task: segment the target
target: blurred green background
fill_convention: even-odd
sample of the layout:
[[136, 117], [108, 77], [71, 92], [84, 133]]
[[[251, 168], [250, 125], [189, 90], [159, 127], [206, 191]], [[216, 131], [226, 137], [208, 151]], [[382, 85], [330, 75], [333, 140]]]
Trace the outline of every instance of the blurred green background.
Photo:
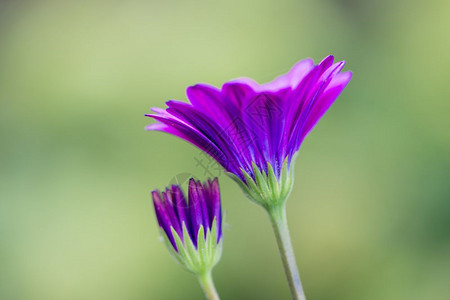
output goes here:
[[[167, 99], [185, 99], [184, 88], [201, 81], [217, 85], [234, 77], [249, 76], [263, 83], [288, 70], [298, 60], [311, 56], [317, 62], [330, 53], [347, 61], [346, 69], [355, 72], [351, 83], [302, 146], [295, 168], [296, 183], [287, 207], [295, 250], [308, 300], [368, 299], [448, 299], [450, 292], [450, 71], [450, 2], [442, 0], [420, 1], [358, 1], [354, 0], [280, 1], [0, 1], [0, 299], [48, 299], [203, 299], [195, 278], [177, 265], [160, 242], [149, 191], [166, 186], [176, 174], [191, 173], [204, 180], [208, 175], [198, 162], [199, 149], [168, 135], [143, 130], [152, 121], [144, 116], [152, 106], [162, 106]], [[215, 169], [207, 169], [220, 177], [227, 225], [223, 258], [214, 271], [216, 285], [223, 299], [290, 299], [271, 228], [263, 210], [247, 201], [235, 183]]]

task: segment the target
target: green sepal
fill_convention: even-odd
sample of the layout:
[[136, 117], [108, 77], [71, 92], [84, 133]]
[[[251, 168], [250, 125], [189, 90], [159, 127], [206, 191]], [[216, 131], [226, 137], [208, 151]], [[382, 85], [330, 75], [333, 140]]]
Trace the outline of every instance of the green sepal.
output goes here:
[[261, 172], [261, 171], [253, 161], [252, 163], [253, 173], [255, 177], [256, 183], [256, 184], [260, 190], [260, 193], [263, 195], [269, 195], [270, 193], [268, 182], [267, 178], [268, 178], [264, 171]]
[[[164, 241], [164, 242], [172, 257], [179, 263], [183, 265], [184, 264], [180, 257], [179, 253], [175, 250], [167, 236], [164, 231], [160, 229], [160, 235], [163, 237]], [[175, 241], [177, 244], [177, 240], [175, 237]], [[180, 240], [181, 244], [183, 243]], [[178, 246], [177, 248], [179, 248]], [[178, 238], [178, 235], [177, 236]]]
[[237, 182], [248, 198], [254, 202], [267, 208], [284, 204], [292, 189], [293, 183], [293, 166], [288, 166], [288, 159], [286, 158], [281, 168], [279, 177], [278, 179], [271, 164], [267, 162], [267, 173], [260, 170], [254, 162], [252, 162], [253, 177], [248, 172], [243, 169], [241, 169], [245, 181], [241, 180], [236, 174], [228, 173], [228, 174], [233, 180]]
[[268, 164], [268, 173], [269, 185], [272, 193], [272, 197], [275, 198], [279, 194], [280, 190], [276, 176], [272, 166], [270, 165], [272, 164]]
[[176, 250], [173, 246], [165, 233], [161, 232], [165, 242], [170, 252], [174, 259], [190, 271], [197, 274], [205, 274], [205, 272], [209, 272], [217, 263], [220, 259], [222, 251], [222, 237], [219, 242], [217, 242], [218, 228], [216, 218], [214, 218], [211, 229], [206, 231], [206, 238], [205, 235], [205, 230], [203, 226], [200, 227], [197, 233], [197, 248], [195, 245], [189, 234], [188, 230], [184, 222], [182, 225], [182, 238], [172, 226], [171, 230], [176, 246]]
[[204, 231], [204, 227], [202, 226], [200, 226], [197, 236], [197, 249], [198, 255], [200, 262], [204, 264], [204, 263], [208, 262], [208, 255], [206, 249], [206, 243]]

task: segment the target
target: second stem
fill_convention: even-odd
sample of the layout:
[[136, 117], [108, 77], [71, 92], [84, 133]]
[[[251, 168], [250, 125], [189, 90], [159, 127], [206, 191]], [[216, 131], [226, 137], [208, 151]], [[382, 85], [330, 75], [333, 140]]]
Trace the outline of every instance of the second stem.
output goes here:
[[280, 254], [291, 291], [294, 300], [306, 300], [299, 274], [289, 232], [287, 221], [285, 204], [282, 205], [266, 208], [269, 215], [276, 238]]
[[205, 273], [198, 276], [199, 281], [205, 294], [206, 299], [209, 300], [220, 300], [217, 292], [212, 278], [211, 271], [207, 272], [205, 272]]

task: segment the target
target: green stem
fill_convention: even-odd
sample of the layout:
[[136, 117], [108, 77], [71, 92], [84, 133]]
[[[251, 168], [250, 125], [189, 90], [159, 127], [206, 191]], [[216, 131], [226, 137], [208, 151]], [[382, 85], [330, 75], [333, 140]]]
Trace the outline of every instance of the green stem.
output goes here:
[[291, 241], [287, 221], [285, 204], [279, 205], [281, 206], [268, 207], [267, 210], [270, 217], [279, 248], [280, 254], [291, 291], [293, 300], [306, 300], [302, 286]]
[[217, 292], [212, 278], [211, 271], [200, 274], [199, 274], [198, 278], [201, 286], [205, 294], [205, 296], [207, 300], [220, 300], [220, 299]]

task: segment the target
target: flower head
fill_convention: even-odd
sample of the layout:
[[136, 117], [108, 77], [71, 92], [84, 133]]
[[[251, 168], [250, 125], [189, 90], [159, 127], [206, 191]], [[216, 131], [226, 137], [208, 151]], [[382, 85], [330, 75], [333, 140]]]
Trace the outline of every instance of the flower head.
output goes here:
[[206, 84], [198, 84], [187, 88], [187, 97], [191, 103], [169, 100], [166, 109], [153, 108], [154, 114], [147, 114], [159, 123], [149, 125], [146, 129], [161, 131], [177, 136], [195, 145], [213, 157], [237, 181], [252, 200], [264, 205], [270, 202], [283, 202], [292, 187], [292, 171], [291, 164], [304, 139], [342, 91], [351, 79], [352, 72], [341, 72], [345, 62], [333, 63], [333, 56], [328, 56], [316, 66], [310, 58], [300, 61], [287, 73], [266, 84], [259, 84], [248, 78], [239, 78], [223, 84], [220, 89]]
[[203, 183], [190, 178], [188, 190], [188, 200], [184, 195], [179, 185], [173, 185], [161, 193], [157, 190], [152, 192], [153, 202], [158, 223], [161, 229], [167, 245], [174, 257], [191, 271], [195, 273], [201, 273], [210, 270], [218, 261], [221, 255], [222, 241], [222, 217], [219, 186], [217, 178]]

